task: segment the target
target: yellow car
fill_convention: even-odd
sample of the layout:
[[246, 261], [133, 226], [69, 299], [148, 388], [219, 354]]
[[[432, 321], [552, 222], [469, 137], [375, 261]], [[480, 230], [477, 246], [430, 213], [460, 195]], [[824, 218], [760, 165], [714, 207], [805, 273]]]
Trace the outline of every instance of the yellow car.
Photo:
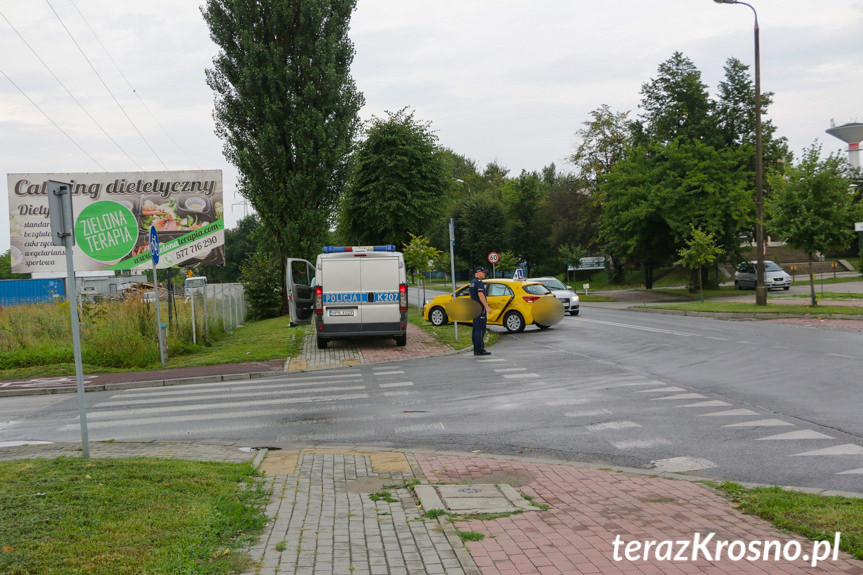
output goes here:
[[[510, 333], [522, 332], [527, 325], [534, 324], [543, 330], [559, 322], [563, 315], [563, 306], [548, 289], [538, 282], [504, 279], [489, 279], [484, 281], [487, 287], [487, 300], [491, 311], [486, 324], [502, 326]], [[454, 303], [452, 294], [442, 295], [432, 299], [423, 307], [423, 317], [436, 326], [444, 325], [452, 319], [461, 322], [469, 323], [480, 311], [479, 304], [470, 305], [469, 284], [463, 286], [456, 291], [456, 299]]]

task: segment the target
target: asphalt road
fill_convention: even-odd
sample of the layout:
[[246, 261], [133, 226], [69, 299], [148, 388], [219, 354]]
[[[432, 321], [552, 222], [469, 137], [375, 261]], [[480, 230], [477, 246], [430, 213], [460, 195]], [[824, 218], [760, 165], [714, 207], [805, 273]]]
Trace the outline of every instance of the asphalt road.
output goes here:
[[[586, 303], [579, 317], [567, 317], [550, 331], [529, 327], [523, 334], [502, 334], [490, 357], [478, 359], [469, 352], [440, 357], [297, 374], [251, 381], [87, 393], [90, 440], [205, 440], [232, 441], [252, 446], [362, 445], [521, 454], [676, 471], [684, 471], [740, 481], [863, 492], [863, 420], [860, 416], [860, 356], [863, 334], [750, 321], [730, 321], [632, 312]], [[79, 441], [78, 400], [71, 395], [8, 397], [0, 401], [0, 444], [5, 441]]]

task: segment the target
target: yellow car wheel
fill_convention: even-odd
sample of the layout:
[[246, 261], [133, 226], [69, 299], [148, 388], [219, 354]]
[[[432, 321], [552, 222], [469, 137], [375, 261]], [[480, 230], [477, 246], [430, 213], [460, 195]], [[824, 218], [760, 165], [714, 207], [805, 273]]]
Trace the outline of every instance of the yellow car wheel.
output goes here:
[[429, 320], [434, 326], [438, 327], [444, 325], [448, 323], [448, 318], [446, 313], [444, 309], [436, 306], [429, 311]]
[[503, 317], [503, 325], [509, 333], [517, 333], [522, 332], [525, 328], [525, 321], [522, 315], [516, 311], [510, 311]]

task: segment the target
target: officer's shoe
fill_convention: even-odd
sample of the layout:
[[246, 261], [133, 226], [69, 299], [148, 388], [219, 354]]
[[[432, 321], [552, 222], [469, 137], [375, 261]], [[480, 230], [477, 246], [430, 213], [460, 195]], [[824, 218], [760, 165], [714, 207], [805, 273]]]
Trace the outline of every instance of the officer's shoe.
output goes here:
[[484, 350], [480, 350], [482, 351], [475, 351], [474, 354], [476, 356], [491, 355], [491, 352]]

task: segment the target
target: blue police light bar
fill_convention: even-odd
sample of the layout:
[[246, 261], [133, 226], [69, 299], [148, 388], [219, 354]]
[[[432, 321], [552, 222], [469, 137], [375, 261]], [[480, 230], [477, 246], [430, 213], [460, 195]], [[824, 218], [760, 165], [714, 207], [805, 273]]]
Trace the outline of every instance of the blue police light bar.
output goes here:
[[375, 246], [325, 246], [321, 252], [327, 254], [334, 253], [361, 252], [368, 252], [372, 251], [377, 252], [396, 252], [396, 246], [391, 244]]

